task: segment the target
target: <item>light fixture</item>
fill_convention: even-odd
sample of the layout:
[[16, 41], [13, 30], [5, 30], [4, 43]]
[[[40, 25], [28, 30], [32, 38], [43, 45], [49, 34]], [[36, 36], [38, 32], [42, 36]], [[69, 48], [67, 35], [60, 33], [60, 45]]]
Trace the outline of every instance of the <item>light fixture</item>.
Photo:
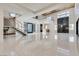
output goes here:
[[48, 26], [46, 24], [45, 28], [48, 29]]
[[74, 42], [74, 37], [72, 36], [69, 37], [69, 42]]
[[58, 40], [56, 39], [58, 38], [57, 35], [56, 36], [55, 34], [54, 39]]
[[16, 17], [16, 15], [17, 14], [13, 13], [8, 14], [12, 17]]

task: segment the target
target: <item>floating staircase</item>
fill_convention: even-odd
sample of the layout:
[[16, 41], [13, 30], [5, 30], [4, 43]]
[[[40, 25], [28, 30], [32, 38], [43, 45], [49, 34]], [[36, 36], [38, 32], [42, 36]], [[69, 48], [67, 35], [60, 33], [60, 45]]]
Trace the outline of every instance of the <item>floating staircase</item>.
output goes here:
[[[17, 23], [15, 22], [15, 24], [18, 24], [18, 26], [19, 28], [16, 28], [16, 26], [12, 26], [12, 25], [9, 26], [4, 26], [4, 35], [16, 34], [15, 33], [7, 33], [9, 31], [9, 28], [11, 28], [14, 29], [15, 31], [17, 31], [23, 35], [26, 36], [26, 33], [23, 30], [20, 30], [24, 28], [22, 25], [22, 23], [20, 21], [17, 21]], [[15, 21], [16, 19], [13, 19], [13, 21], [12, 20], [11, 18], [7, 19], [9, 24], [12, 24], [13, 21]], [[20, 28], [20, 29], [19, 29]]]

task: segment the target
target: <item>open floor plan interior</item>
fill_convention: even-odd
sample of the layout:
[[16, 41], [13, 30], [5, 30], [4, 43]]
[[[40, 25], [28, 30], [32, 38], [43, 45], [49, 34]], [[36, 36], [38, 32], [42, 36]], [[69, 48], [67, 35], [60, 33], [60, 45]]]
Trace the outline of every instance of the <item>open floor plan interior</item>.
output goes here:
[[0, 55], [3, 56], [79, 56], [79, 22], [78, 24], [79, 20], [79, 3], [0, 3]]

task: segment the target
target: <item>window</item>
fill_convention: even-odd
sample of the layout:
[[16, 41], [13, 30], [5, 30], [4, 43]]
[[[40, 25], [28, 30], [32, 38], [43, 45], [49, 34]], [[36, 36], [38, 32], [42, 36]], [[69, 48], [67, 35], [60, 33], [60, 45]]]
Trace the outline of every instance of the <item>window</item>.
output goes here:
[[28, 23], [24, 22], [24, 29], [25, 27], [24, 31], [28, 33], [32, 33], [35, 32], [35, 24], [32, 23]]

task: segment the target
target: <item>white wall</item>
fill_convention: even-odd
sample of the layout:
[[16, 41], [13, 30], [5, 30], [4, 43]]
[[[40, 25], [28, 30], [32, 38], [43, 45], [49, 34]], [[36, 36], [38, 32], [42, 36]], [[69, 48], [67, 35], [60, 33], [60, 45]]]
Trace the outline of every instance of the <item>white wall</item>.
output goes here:
[[3, 11], [4, 10], [0, 9], [0, 43], [3, 39]]
[[[58, 48], [62, 48], [63, 49], [71, 51], [69, 49], [70, 45], [72, 47], [74, 47], [74, 49], [71, 49], [72, 53], [74, 54], [78, 53], [74, 51], [77, 51], [75, 50], [77, 46], [76, 45], [76, 39], [77, 41], [76, 36], [76, 26], [75, 13], [75, 9], [74, 8], [70, 8], [70, 9], [63, 10], [56, 13], [54, 13], [48, 16], [51, 16], [53, 18], [53, 22], [52, 22], [50, 27], [53, 38], [51, 39], [55, 38], [56, 35], [57, 37], [57, 42]], [[67, 34], [57, 33], [57, 27], [56, 29], [57, 25], [57, 17], [58, 19], [57, 15], [62, 13], [65, 12], [68, 11], [69, 13], [69, 34]], [[71, 24], [73, 24], [73, 29], [71, 29]], [[71, 36], [72, 39], [70, 39]], [[62, 45], [61, 43], [62, 41]], [[53, 23], [53, 24], [52, 25], [52, 23]], [[68, 43], [68, 44], [67, 45], [67, 43]]]
[[[39, 20], [31, 18], [30, 19], [28, 15], [28, 18], [27, 15], [22, 15], [24, 16], [18, 17], [16, 18], [16, 22], [17, 20], [22, 23], [23, 27], [24, 26], [24, 22], [27, 22], [37, 24], [42, 24], [47, 23], [49, 22], [45, 20], [47, 19]], [[17, 23], [16, 26], [18, 29]]]
[[76, 3], [75, 6], [75, 10], [76, 20], [76, 22], [79, 17], [79, 3]]
[[[52, 17], [54, 21], [54, 29], [56, 25], [57, 27], [57, 17], [58, 19], [57, 15], [67, 11], [69, 11], [69, 27], [70, 27], [72, 23], [74, 25], [74, 29], [72, 30], [69, 29], [69, 34], [72, 34], [72, 32], [74, 37], [75, 31], [75, 12], [74, 8], [69, 8], [71, 9], [68, 9], [61, 11], [58, 12], [50, 15], [48, 16], [52, 16]], [[54, 36], [57, 32], [57, 30], [53, 30], [55, 31], [55, 32]]]

